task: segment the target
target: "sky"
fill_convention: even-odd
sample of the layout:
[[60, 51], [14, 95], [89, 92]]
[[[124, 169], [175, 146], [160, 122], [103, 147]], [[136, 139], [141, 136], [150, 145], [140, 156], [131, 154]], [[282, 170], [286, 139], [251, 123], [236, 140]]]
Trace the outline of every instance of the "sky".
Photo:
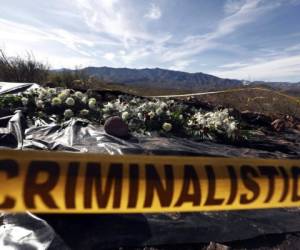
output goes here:
[[71, 0], [50, 0], [46, 1], [36, 0], [0, 0], [0, 48], [6, 51], [9, 56], [23, 56], [28, 52], [33, 54], [37, 60], [47, 63], [53, 68], [70, 68], [92, 66], [126, 67], [133, 68], [163, 68], [191, 72], [201, 72], [215, 75], [220, 77], [247, 80], [281, 81], [300, 82], [300, 0]]

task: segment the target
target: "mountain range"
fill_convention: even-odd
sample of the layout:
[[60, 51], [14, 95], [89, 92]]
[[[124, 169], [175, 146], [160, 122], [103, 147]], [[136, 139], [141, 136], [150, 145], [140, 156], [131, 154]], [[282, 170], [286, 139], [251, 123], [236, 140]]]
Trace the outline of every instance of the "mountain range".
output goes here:
[[86, 75], [93, 76], [103, 82], [110, 83], [114, 83], [140, 87], [142, 86], [147, 87], [160, 87], [166, 89], [183, 89], [196, 91], [199, 90], [209, 90], [224, 89], [242, 86], [243, 82], [239, 80], [223, 79], [212, 75], [201, 73], [190, 73], [179, 71], [169, 70], [157, 68], [151, 69], [147, 68], [143, 69], [115, 68], [107, 67], [88, 67], [81, 70]]
[[156, 68], [135, 69], [125, 68], [99, 67], [87, 67], [80, 70], [86, 76], [95, 78], [102, 82], [109, 84], [121, 84], [130, 87], [143, 87], [150, 88], [148, 87], [167, 89], [199, 91], [211, 91], [243, 87], [246, 85], [255, 86], [263, 86], [274, 89], [292, 93], [295, 91], [300, 94], [300, 83], [276, 82], [269, 82], [257, 81], [253, 82], [231, 79], [226, 79], [203, 73], [190, 73], [179, 71]]

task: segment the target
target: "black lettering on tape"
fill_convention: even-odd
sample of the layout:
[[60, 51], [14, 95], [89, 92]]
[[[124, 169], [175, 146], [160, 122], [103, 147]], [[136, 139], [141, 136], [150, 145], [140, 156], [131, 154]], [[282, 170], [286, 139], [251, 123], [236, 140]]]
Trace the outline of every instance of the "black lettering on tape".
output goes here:
[[[19, 173], [19, 167], [17, 163], [13, 160], [8, 159], [6, 160], [0, 160], [0, 171], [5, 172], [7, 177], [7, 179], [9, 179], [17, 177]], [[15, 199], [9, 196], [7, 196], [3, 199], [5, 200], [1, 203], [0, 204], [0, 209], [10, 209], [14, 208], [16, 201]]]
[[165, 178], [166, 186], [164, 189], [162, 181], [160, 177], [153, 164], [146, 164], [145, 166], [146, 178], [146, 195], [144, 203], [144, 208], [148, 208], [152, 206], [154, 195], [154, 191], [156, 190], [160, 203], [162, 207], [166, 207], [170, 206], [173, 196], [174, 185], [174, 181], [173, 166], [171, 165], [165, 165], [163, 166], [165, 173]]
[[[24, 201], [26, 208], [33, 209], [37, 208], [36, 204], [34, 201], [34, 196], [39, 196], [46, 206], [51, 209], [57, 209], [58, 207], [53, 197], [50, 193], [54, 188], [58, 182], [59, 178], [60, 169], [58, 163], [53, 161], [32, 161], [29, 166], [26, 174], [24, 186]], [[46, 173], [48, 176], [47, 180], [43, 183], [39, 183], [38, 178], [40, 173]]]
[[75, 207], [76, 191], [77, 178], [78, 176], [80, 163], [78, 162], [71, 162], [69, 165], [67, 172], [66, 178], [65, 193], [65, 200], [66, 208], [69, 209], [73, 209], [77, 207]]
[[[13, 152], [7, 153], [3, 151], [0, 163], [0, 174], [3, 181], [2, 187], [3, 191], [0, 200], [0, 210], [20, 211], [19, 209], [30, 210], [37, 212], [97, 212], [97, 207], [99, 212], [138, 212], [137, 208], [144, 208], [145, 212], [169, 211], [176, 209], [190, 211], [213, 210], [211, 206], [227, 210], [253, 208], [267, 208], [285, 206], [290, 207], [299, 205], [300, 199], [300, 170], [299, 161], [278, 161], [278, 165], [272, 166], [274, 161], [262, 160], [251, 160], [243, 159], [224, 161], [217, 158], [215, 166], [207, 165], [211, 161], [204, 158], [202, 165], [205, 176], [200, 176], [197, 168], [191, 163], [175, 168], [172, 164], [176, 159], [171, 160], [168, 164], [163, 165], [163, 161], [170, 158], [157, 158], [159, 165], [151, 164], [140, 165], [146, 158], [134, 158], [125, 156], [126, 167], [121, 162], [120, 158], [100, 157], [94, 162], [87, 162], [85, 158], [65, 155], [58, 157], [58, 161], [46, 159], [54, 159], [57, 154], [53, 153], [54, 158], [49, 158], [48, 154], [42, 153]], [[6, 184], [15, 184], [16, 190], [7, 191]], [[207, 185], [207, 196], [203, 193], [202, 178]], [[83, 184], [81, 196], [77, 198], [79, 182]], [[60, 161], [68, 164], [65, 170], [61, 172]], [[83, 210], [76, 206], [82, 200]], [[28, 163], [27, 159], [40, 159]], [[18, 192], [23, 192], [20, 202]], [[221, 189], [221, 184], [224, 185], [224, 195]], [[255, 162], [252, 167], [247, 162]], [[224, 166], [224, 162], [229, 162], [228, 166]], [[243, 162], [240, 166], [236, 166], [239, 162]], [[103, 159], [106, 165], [101, 165]], [[59, 200], [54, 195], [60, 195]], [[81, 170], [85, 171], [81, 177]], [[63, 173], [67, 176], [60, 177]], [[114, 159], [119, 163], [113, 163]], [[154, 200], [159, 204], [153, 204]], [[145, 199], [140, 202], [139, 198]], [[22, 158], [26, 153], [26, 158]], [[195, 158], [195, 162], [200, 160]], [[128, 173], [123, 171], [128, 169]], [[43, 158], [44, 154], [48, 157]]]
[[226, 204], [229, 205], [231, 205], [235, 200], [237, 196], [238, 186], [238, 184], [237, 175], [233, 166], [227, 166], [228, 174], [229, 172], [230, 186], [230, 194], [228, 200]]
[[288, 194], [289, 188], [289, 177], [287, 173], [284, 168], [280, 166], [279, 169], [281, 174], [283, 178], [283, 185], [282, 194], [280, 199], [279, 202], [283, 202], [286, 198]]
[[250, 166], [244, 165], [242, 166], [241, 167], [241, 177], [244, 185], [247, 189], [253, 193], [253, 194], [252, 198], [248, 198], [247, 195], [248, 194], [241, 194], [240, 199], [240, 203], [243, 204], [248, 204], [254, 202], [258, 197], [260, 192], [260, 188], [256, 181], [252, 178], [256, 177], [260, 177], [259, 176], [256, 170]]
[[104, 179], [101, 170], [101, 165], [97, 163], [87, 163], [86, 169], [86, 173], [84, 187], [84, 208], [92, 208], [93, 187], [95, 187], [97, 202], [99, 208], [106, 208], [109, 200], [110, 195], [114, 186], [113, 204], [113, 208], [120, 208], [122, 189], [123, 164], [119, 163], [114, 163], [109, 166], [109, 168], [105, 184], [104, 191], [102, 189], [102, 183]]
[[207, 199], [205, 203], [206, 206], [215, 205], [220, 205], [223, 203], [224, 199], [222, 198], [217, 198], [215, 197], [216, 189], [216, 179], [214, 171], [211, 165], [206, 165], [205, 168], [207, 174], [208, 180], [208, 192]]
[[258, 168], [260, 172], [260, 174], [267, 177], [268, 179], [268, 183], [269, 183], [268, 187], [268, 191], [265, 201], [264, 199], [264, 203], [267, 203], [271, 201], [273, 194], [274, 196], [275, 184], [275, 176], [278, 176], [279, 174], [276, 169], [275, 167], [271, 166], [258, 166]]
[[139, 166], [136, 164], [130, 164], [129, 167], [129, 189], [128, 206], [126, 207], [131, 208], [135, 208], [137, 205], [138, 192], [139, 184]]
[[293, 202], [297, 202], [300, 201], [300, 189], [299, 191], [300, 187], [299, 183], [300, 175], [300, 168], [295, 166], [293, 166], [291, 171], [292, 171], [293, 182], [292, 195], [292, 200]]
[[[183, 186], [179, 197], [175, 205], [175, 207], [180, 207], [183, 203], [188, 202], [192, 202], [193, 206], [199, 206], [201, 201], [201, 193], [199, 179], [197, 174], [193, 166], [191, 165], [185, 165], [184, 168]], [[189, 192], [190, 185], [192, 185], [193, 189], [193, 193], [191, 195]]]

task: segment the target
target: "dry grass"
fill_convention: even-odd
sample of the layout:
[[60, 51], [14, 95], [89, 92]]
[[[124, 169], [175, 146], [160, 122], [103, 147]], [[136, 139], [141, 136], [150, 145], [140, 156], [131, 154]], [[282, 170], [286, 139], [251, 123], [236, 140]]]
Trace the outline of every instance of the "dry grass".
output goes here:
[[257, 112], [276, 117], [288, 114], [300, 118], [300, 98], [292, 96], [276, 91], [260, 87], [252, 88], [233, 89], [221, 91], [214, 93], [202, 94], [198, 95], [185, 90], [168, 89], [148, 88], [116, 84], [106, 84], [97, 82], [97, 84], [93, 84], [92, 89], [111, 91], [118, 91], [139, 96], [161, 96], [165, 95], [169, 96], [186, 94], [186, 97], [174, 97], [176, 98], [183, 99], [190, 98], [189, 93], [194, 98], [202, 102], [209, 103], [215, 106], [221, 105], [221, 106], [234, 108], [240, 111], [248, 110], [252, 112]]
[[[299, 98], [294, 97], [275, 91], [267, 89], [261, 88], [247, 88], [243, 89], [232, 89], [217, 93], [201, 95], [196, 95], [193, 97], [200, 101], [209, 103], [213, 105], [221, 105], [225, 107], [231, 107], [236, 109], [242, 111], [248, 110], [254, 112], [259, 112], [267, 115], [274, 116], [279, 116], [288, 114], [300, 118], [300, 102]], [[187, 98], [186, 96], [181, 98]]]

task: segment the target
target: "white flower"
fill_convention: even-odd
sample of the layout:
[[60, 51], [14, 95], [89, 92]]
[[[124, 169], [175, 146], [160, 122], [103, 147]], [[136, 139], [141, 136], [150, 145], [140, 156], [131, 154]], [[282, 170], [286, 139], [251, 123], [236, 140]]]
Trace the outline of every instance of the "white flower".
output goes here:
[[158, 115], [161, 115], [163, 112], [162, 108], [157, 108], [159, 109], [156, 109], [155, 113]]
[[83, 93], [80, 91], [76, 91], [75, 94], [76, 97], [80, 99], [84, 98], [83, 97]]
[[163, 102], [161, 102], [160, 105], [161, 108], [163, 109], [168, 107], [167, 103]]
[[223, 123], [228, 124], [229, 122], [229, 118], [225, 118], [223, 121]]
[[167, 116], [171, 116], [171, 113], [168, 109], [166, 112]]
[[109, 102], [108, 103], [104, 105], [104, 109], [108, 111], [114, 108], [114, 107], [113, 103]]
[[61, 92], [68, 96], [70, 95], [71, 91], [70, 89], [66, 89]]
[[22, 96], [21, 101], [24, 107], [25, 106], [28, 104], [28, 99], [29, 98], [23, 97]]
[[67, 118], [71, 118], [73, 115], [73, 111], [70, 109], [66, 109], [64, 112], [64, 117]]
[[174, 104], [176, 102], [173, 100], [168, 100], [168, 104]]
[[63, 92], [62, 92], [57, 96], [62, 100], [68, 99], [67, 98], [67, 94]]
[[88, 97], [84, 95], [81, 100], [84, 104], [87, 104], [88, 102]]
[[122, 118], [123, 120], [127, 120], [129, 116], [129, 113], [126, 111], [122, 113]]
[[24, 93], [30, 95], [35, 95], [37, 93], [37, 89], [33, 88], [31, 88], [27, 89]]
[[151, 120], [152, 119], [155, 117], [155, 113], [152, 111], [148, 113], [148, 114]]
[[54, 97], [51, 102], [51, 105], [54, 106], [58, 106], [62, 103], [60, 98], [58, 97]]
[[48, 88], [48, 93], [51, 95], [55, 95], [56, 91], [56, 89], [54, 88]]
[[83, 116], [87, 116], [89, 114], [89, 110], [85, 109], [83, 109], [80, 111], [80, 115]]
[[181, 115], [183, 114], [179, 115], [179, 119], [182, 120], [183, 120], [183, 115]]
[[68, 106], [74, 106], [75, 102], [73, 98], [72, 97], [68, 97], [65, 102]]
[[[114, 104], [110, 102], [109, 102], [103, 105], [103, 112], [106, 113], [110, 113], [114, 108]], [[121, 110], [118, 109], [119, 113]]]
[[46, 89], [42, 88], [39, 88], [38, 91], [38, 95], [40, 99], [42, 99], [47, 96], [48, 92], [47, 93]]
[[192, 120], [188, 120], [187, 125], [189, 126], [193, 126], [194, 125], [194, 121]]
[[214, 127], [217, 128], [218, 128], [222, 125], [220, 121], [219, 122], [218, 120], [214, 122]]
[[151, 101], [149, 102], [148, 103], [149, 108], [150, 107], [154, 107], [155, 105], [155, 103]]
[[230, 123], [229, 122], [228, 129], [227, 128], [228, 132], [232, 133], [233, 132], [237, 129], [237, 126], [235, 121], [234, 121]]
[[140, 120], [143, 120], [144, 117], [142, 113], [139, 112], [138, 115], [137, 115]]
[[164, 131], [168, 132], [172, 130], [172, 124], [170, 123], [165, 122], [162, 127]]
[[96, 104], [97, 102], [95, 98], [90, 98], [88, 101], [88, 105], [90, 109], [95, 109], [96, 108]]
[[36, 103], [37, 108], [43, 108], [44, 106], [44, 104], [42, 100], [37, 100]]

